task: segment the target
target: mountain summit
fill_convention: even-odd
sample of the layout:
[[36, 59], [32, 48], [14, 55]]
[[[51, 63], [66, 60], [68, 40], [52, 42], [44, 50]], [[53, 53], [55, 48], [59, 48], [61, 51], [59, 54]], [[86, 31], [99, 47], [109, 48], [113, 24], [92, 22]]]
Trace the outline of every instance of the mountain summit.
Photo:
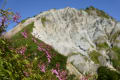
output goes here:
[[[33, 30], [31, 34], [35, 37], [50, 45], [61, 54], [68, 57], [67, 62], [68, 62], [67, 67], [70, 72], [75, 74], [79, 73], [84, 74], [88, 73], [95, 74], [99, 66], [106, 66], [116, 71], [120, 70], [120, 62], [119, 64], [120, 56], [120, 22], [115, 21], [115, 20], [104, 12], [93, 7], [86, 8], [85, 10], [78, 10], [74, 8], [67, 7], [67, 8], [56, 10], [57, 9], [52, 9], [48, 11], [43, 12], [31, 18], [24, 20], [20, 23], [14, 28], [5, 34], [5, 37], [10, 38], [11, 38], [29, 24], [33, 22], [34, 24]], [[74, 69], [75, 67], [76, 71]]]

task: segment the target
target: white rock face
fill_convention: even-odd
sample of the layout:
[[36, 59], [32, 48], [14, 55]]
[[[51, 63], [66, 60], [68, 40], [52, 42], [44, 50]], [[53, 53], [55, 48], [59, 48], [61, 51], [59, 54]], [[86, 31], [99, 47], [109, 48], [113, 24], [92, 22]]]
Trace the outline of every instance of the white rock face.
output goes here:
[[[68, 62], [72, 62], [75, 67], [82, 73], [95, 73], [99, 65], [94, 63], [90, 58], [89, 55], [90, 51], [96, 50], [96, 44], [99, 43], [103, 42], [107, 42], [108, 45], [111, 46], [110, 40], [109, 40], [108, 36], [117, 31], [120, 30], [120, 23], [117, 23], [111, 19], [108, 19], [102, 18], [96, 15], [91, 15], [93, 16], [88, 15], [88, 13], [83, 10], [79, 10], [72, 8], [66, 7], [68, 8], [57, 10], [53, 9], [42, 13], [38, 15], [33, 18], [28, 19], [22, 26], [25, 26], [30, 23], [33, 22], [35, 27], [33, 29], [32, 35], [50, 45], [56, 50], [60, 53], [66, 56], [68, 56]], [[108, 60], [109, 58], [106, 54], [105, 55], [106, 51], [102, 51], [100, 52], [105, 52], [100, 54], [104, 57], [100, 57], [99, 59], [103, 59], [105, 56], [104, 63], [102, 60], [101, 63], [109, 67], [110, 66], [112, 66], [109, 61], [105, 61], [107, 57]], [[86, 58], [87, 60], [84, 59]]]
[[[93, 16], [88, 16], [88, 14], [84, 11], [80, 11], [73, 8], [64, 8], [66, 9], [54, 10], [46, 11], [46, 12], [39, 14], [41, 15], [36, 16], [35, 24], [35, 28], [34, 28], [32, 33], [33, 35], [41, 40], [42, 40], [48, 44], [52, 45], [57, 51], [66, 56], [70, 54], [71, 53], [80, 53], [84, 55], [85, 55], [89, 54], [86, 52], [97, 49], [93, 41], [98, 39], [100, 37], [105, 37], [106, 35], [106, 33], [110, 33], [114, 27], [115, 22], [114, 22], [111, 20], [103, 19], [99, 17]], [[42, 17], [45, 17], [46, 19], [46, 20], [43, 24], [41, 20]]]

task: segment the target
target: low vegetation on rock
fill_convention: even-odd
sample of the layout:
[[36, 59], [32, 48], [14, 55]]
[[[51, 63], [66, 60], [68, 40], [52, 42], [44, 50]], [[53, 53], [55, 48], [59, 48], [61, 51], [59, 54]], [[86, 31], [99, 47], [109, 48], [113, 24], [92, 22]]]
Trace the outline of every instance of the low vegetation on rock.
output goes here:
[[45, 28], [45, 22], [47, 21], [46, 17], [42, 17], [41, 20], [42, 23]]
[[97, 15], [98, 16], [100, 16], [102, 18], [111, 19], [109, 18], [114, 19], [111, 17], [102, 10], [98, 10], [98, 9], [92, 6], [89, 7], [84, 10], [90, 15], [94, 15], [94, 11]]
[[92, 51], [92, 53], [91, 51], [89, 55], [92, 61], [94, 61], [95, 64], [99, 64], [99, 60], [98, 59], [100, 55], [101, 57], [101, 54], [100, 53], [96, 51]]

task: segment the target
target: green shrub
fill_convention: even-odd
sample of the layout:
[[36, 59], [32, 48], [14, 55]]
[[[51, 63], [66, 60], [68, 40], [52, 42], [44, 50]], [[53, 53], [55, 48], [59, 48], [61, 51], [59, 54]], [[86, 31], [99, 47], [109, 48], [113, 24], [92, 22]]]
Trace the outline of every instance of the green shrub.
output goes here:
[[20, 22], [23, 23], [27, 20], [25, 19]]
[[101, 49], [106, 49], [110, 47], [108, 45], [105, 41], [104, 43], [100, 43], [96, 45], [97, 47]]
[[113, 65], [116, 69], [120, 71], [120, 48], [116, 46], [111, 49], [113, 50], [115, 55], [116, 55], [117, 58], [113, 58], [112, 61]]
[[114, 19], [111, 17], [103, 11], [93, 7], [94, 6], [91, 6], [85, 9], [85, 10], [89, 15], [93, 15], [92, 12], [93, 11], [94, 11], [98, 14], [96, 15], [99, 16], [102, 18], [111, 19], [109, 18]]
[[11, 49], [13, 47], [11, 47], [9, 42], [8, 41], [4, 39], [0, 39], [1, 44], [0, 45], [3, 47], [1, 48], [0, 49], [0, 78], [3, 80], [11, 79], [12, 80], [17, 79], [19, 77], [20, 80], [23, 76], [23, 72], [22, 72], [24, 68], [24, 64], [23, 61], [22, 61], [18, 58], [22, 57], [14, 52], [16, 51]]
[[106, 67], [102, 66], [100, 67], [99, 67], [97, 71], [98, 75], [98, 79], [96, 80], [120, 80], [120, 74], [114, 71], [113, 71]]

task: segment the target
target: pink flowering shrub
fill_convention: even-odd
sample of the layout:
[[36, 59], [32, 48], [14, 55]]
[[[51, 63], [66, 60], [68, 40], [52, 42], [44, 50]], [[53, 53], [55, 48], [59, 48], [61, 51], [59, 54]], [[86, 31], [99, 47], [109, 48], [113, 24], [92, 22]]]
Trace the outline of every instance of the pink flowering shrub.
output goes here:
[[18, 19], [19, 21], [20, 17], [19, 13], [14, 13], [11, 11], [9, 10], [11, 9], [5, 9], [7, 10], [3, 9], [5, 10], [1, 9], [0, 10], [0, 35], [1, 37], [2, 33], [6, 31], [6, 29], [11, 22], [17, 22], [18, 24]]
[[60, 80], [66, 80], [67, 79], [66, 75], [67, 77], [67, 72], [63, 70], [61, 70], [57, 69], [59, 70], [55, 69], [50, 70], [52, 71], [52, 73], [56, 75], [56, 77]]
[[56, 77], [60, 80], [66, 80], [67, 78], [67, 71], [65, 70], [60, 70], [59, 66], [60, 68], [60, 64], [56, 64], [56, 69], [52, 69], [51, 72], [56, 75]]
[[[4, 59], [11, 65], [7, 66], [6, 70], [9, 70], [11, 73], [13, 77], [13, 80], [17, 80], [18, 79], [23, 80], [28, 79], [35, 80], [33, 79], [42, 80], [55, 80], [57, 79], [66, 80], [66, 76], [65, 67], [67, 58], [61, 55], [57, 52], [52, 49], [52, 47], [37, 39], [30, 34], [33, 24], [33, 23], [29, 25], [26, 27], [21, 31], [11, 38], [11, 40], [9, 40], [11, 44], [10, 46], [14, 46], [8, 49], [10, 49], [14, 52], [10, 52], [6, 53], [10, 56], [7, 56], [1, 59]], [[53, 71], [53, 75], [51, 71], [55, 69], [58, 73], [58, 74]], [[9, 77], [9, 73], [6, 74], [7, 77], [8, 75], [8, 79], [11, 79], [12, 77]], [[10, 66], [12, 65], [12, 67]]]

